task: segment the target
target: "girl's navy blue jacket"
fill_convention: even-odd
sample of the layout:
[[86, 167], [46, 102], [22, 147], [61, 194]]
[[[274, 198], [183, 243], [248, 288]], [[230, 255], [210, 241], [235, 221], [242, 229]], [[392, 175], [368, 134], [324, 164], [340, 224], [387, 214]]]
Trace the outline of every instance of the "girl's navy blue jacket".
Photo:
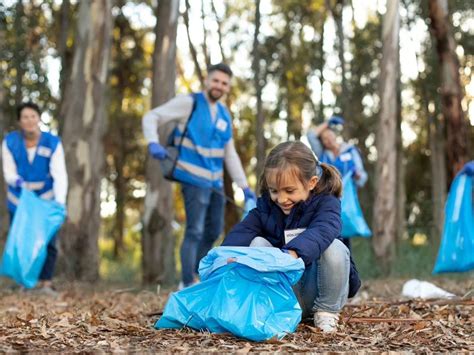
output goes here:
[[[336, 238], [342, 240], [340, 236], [342, 227], [341, 216], [341, 202], [336, 196], [325, 194], [315, 194], [294, 206], [288, 216], [271, 200], [269, 195], [266, 193], [257, 200], [257, 207], [250, 211], [246, 218], [235, 226], [226, 237], [221, 246], [249, 246], [252, 240], [258, 236], [265, 238], [275, 247], [288, 250], [294, 250], [302, 259], [307, 266], [319, 259], [322, 254]], [[356, 267], [351, 256], [351, 262], [349, 282], [349, 297], [353, 297], [359, 289], [361, 284]], [[295, 229], [306, 229], [285, 245], [285, 230], [293, 230]]]

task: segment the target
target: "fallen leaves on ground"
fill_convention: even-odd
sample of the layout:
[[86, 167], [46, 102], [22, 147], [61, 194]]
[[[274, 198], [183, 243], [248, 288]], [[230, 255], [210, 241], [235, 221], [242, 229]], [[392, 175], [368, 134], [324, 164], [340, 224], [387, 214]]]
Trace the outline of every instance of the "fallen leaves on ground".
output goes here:
[[163, 309], [168, 295], [134, 289], [118, 290], [107, 289], [94, 291], [90, 285], [71, 284], [64, 287], [58, 298], [53, 298], [30, 291], [12, 291], [4, 288], [0, 290], [0, 352], [25, 351], [92, 351], [101, 350], [111, 352], [147, 351], [200, 352], [205, 351], [246, 353], [282, 351], [286, 352], [381, 351], [474, 351], [474, 297], [468, 292], [473, 289], [473, 281], [446, 282], [447, 289], [465, 297], [454, 300], [404, 300], [399, 298], [401, 281], [386, 281], [367, 282], [358, 300], [347, 305], [343, 311], [338, 332], [330, 335], [323, 334], [309, 321], [302, 322], [294, 334], [290, 334], [280, 341], [275, 339], [259, 343], [236, 338], [229, 334], [213, 334], [186, 329], [178, 330], [157, 330], [152, 327]]

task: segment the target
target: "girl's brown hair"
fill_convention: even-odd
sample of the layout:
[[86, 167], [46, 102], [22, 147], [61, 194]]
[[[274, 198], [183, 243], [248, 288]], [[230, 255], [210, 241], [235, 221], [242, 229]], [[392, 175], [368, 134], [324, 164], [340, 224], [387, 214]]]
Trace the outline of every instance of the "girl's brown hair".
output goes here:
[[314, 176], [318, 176], [318, 181], [316, 186], [312, 192], [316, 194], [330, 194], [340, 198], [342, 190], [342, 183], [340, 175], [336, 168], [327, 164], [322, 164], [308, 147], [300, 141], [287, 141], [279, 144], [272, 149], [266, 159], [264, 169], [260, 181], [260, 190], [261, 194], [268, 192], [267, 176], [270, 170], [277, 169], [277, 181], [281, 180], [283, 173], [290, 172], [295, 175], [305, 187], [309, 180]]

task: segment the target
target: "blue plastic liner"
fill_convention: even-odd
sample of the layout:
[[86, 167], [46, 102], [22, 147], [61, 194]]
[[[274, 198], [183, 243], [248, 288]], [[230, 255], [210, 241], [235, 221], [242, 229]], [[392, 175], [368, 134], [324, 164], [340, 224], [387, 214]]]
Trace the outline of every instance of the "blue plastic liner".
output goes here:
[[[239, 337], [255, 341], [261, 341], [276, 337], [280, 339], [288, 333], [294, 332], [301, 319], [302, 310], [291, 287], [301, 278], [305, 268], [302, 259], [295, 259], [277, 248], [265, 247], [218, 247], [213, 249], [201, 260], [199, 270], [202, 282], [172, 294], [167, 302], [163, 315], [155, 324], [155, 328], [181, 328], [185, 326], [198, 330], [204, 330], [216, 333], [229, 332]], [[234, 258], [236, 262], [228, 263], [228, 258]]]
[[13, 279], [18, 283], [28, 288], [32, 288], [36, 285], [47, 255], [47, 246], [49, 242], [56, 233], [64, 221], [66, 214], [65, 208], [57, 202], [44, 200], [38, 197], [30, 191], [23, 188], [19, 201], [7, 238], [5, 248], [0, 266], [0, 274], [7, 276]]
[[356, 236], [365, 237], [371, 237], [372, 234], [364, 218], [359, 202], [357, 192], [357, 187], [356, 187], [352, 177], [352, 173], [348, 173], [343, 178], [343, 193], [341, 202], [342, 232], [341, 234], [343, 238], [358, 237]]
[[452, 183], [445, 208], [445, 220], [442, 238], [438, 255], [433, 272], [435, 274], [445, 272], [462, 272], [474, 269], [474, 219], [473, 196], [473, 177], [470, 177], [465, 174], [459, 174]]

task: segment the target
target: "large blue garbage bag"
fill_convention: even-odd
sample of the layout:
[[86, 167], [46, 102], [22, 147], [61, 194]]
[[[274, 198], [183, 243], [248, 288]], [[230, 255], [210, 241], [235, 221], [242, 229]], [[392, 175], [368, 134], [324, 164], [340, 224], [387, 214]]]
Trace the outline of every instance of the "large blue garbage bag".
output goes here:
[[474, 212], [472, 195], [473, 195], [473, 178], [464, 174], [459, 174], [452, 183], [445, 208], [445, 220], [442, 238], [438, 255], [433, 272], [435, 274], [445, 272], [462, 272], [474, 269]]
[[56, 202], [44, 200], [36, 196], [33, 192], [23, 189], [19, 201], [8, 235], [0, 267], [0, 274], [10, 277], [20, 284], [28, 288], [32, 288], [37, 284], [39, 276], [45, 261], [47, 252], [47, 246], [49, 242], [58, 230], [64, 221], [66, 214], [65, 208]]
[[[285, 334], [294, 332], [301, 319], [301, 308], [291, 287], [300, 279], [305, 266], [301, 259], [296, 259], [276, 248], [266, 247], [218, 247], [213, 249], [201, 260], [199, 270], [201, 282], [171, 295], [165, 308], [163, 315], [155, 324], [155, 328], [180, 328], [187, 326], [197, 330], [205, 330], [216, 333], [229, 332], [237, 336], [255, 341], [261, 341], [275, 337], [282, 338]], [[227, 263], [228, 258], [235, 258], [235, 262]]]
[[352, 174], [348, 173], [343, 178], [343, 194], [341, 202], [342, 228], [342, 237], [347, 238], [359, 236], [364, 237], [371, 237], [372, 234], [364, 218], [359, 202], [357, 192], [357, 188], [352, 178]]

